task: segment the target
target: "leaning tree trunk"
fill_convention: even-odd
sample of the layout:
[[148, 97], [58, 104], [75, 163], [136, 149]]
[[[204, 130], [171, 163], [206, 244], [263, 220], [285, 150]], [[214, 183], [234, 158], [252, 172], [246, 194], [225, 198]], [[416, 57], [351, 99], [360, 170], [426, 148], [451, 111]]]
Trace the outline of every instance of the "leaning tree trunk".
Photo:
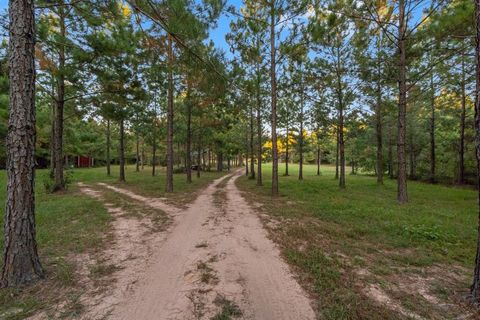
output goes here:
[[168, 78], [167, 119], [167, 152], [166, 185], [166, 192], [173, 192], [173, 163], [174, 159], [173, 148], [173, 123], [174, 119], [173, 92], [173, 56], [172, 39], [171, 35], [168, 35], [168, 61], [169, 67], [168, 74]]
[[110, 121], [111, 120], [107, 119], [107, 125], [106, 144], [106, 163], [107, 175], [110, 176], [111, 174], [111, 161], [110, 157], [111, 141]]
[[[476, 38], [476, 79], [475, 102], [475, 144], [477, 167], [477, 181], [480, 176], [480, 0], [476, 0], [475, 5]], [[471, 288], [471, 293], [475, 303], [480, 303], [480, 211], [477, 207], [479, 217], [478, 222], [477, 245], [474, 274], [473, 282]], [[478, 200], [480, 205], [480, 188], [478, 188]]]
[[59, 69], [57, 81], [57, 87], [56, 108], [54, 126], [55, 126], [54, 133], [54, 163], [55, 161], [54, 170], [54, 183], [52, 191], [60, 191], [65, 189], [64, 170], [63, 143], [64, 112], [65, 96], [65, 77], [64, 73], [65, 69], [65, 49], [64, 40], [66, 33], [64, 7], [62, 5], [62, 0], [58, 8], [59, 20], [59, 28], [62, 39], [58, 50], [58, 67]]
[[35, 25], [34, 2], [30, 0], [9, 0], [9, 79], [10, 83], [9, 92], [9, 119], [6, 143], [7, 163], [7, 194], [4, 224], [4, 247], [3, 264], [0, 285], [4, 287], [12, 287], [26, 285], [44, 276], [38, 255], [36, 241], [34, 184], [35, 176], [35, 68], [34, 54], [35, 46]]
[[462, 94], [461, 105], [462, 111], [461, 109], [460, 133], [460, 137], [459, 160], [459, 167], [458, 180], [459, 184], [465, 184], [465, 163], [464, 159], [465, 151], [465, 134], [466, 112], [466, 95], [465, 88], [466, 84], [465, 75], [466, 74], [465, 67], [465, 55], [466, 54], [462, 53], [462, 73], [461, 88]]
[[399, 34], [398, 38], [399, 56], [399, 91], [398, 114], [398, 127], [397, 150], [398, 167], [397, 172], [397, 199], [399, 203], [404, 203], [408, 202], [407, 189], [407, 177], [405, 149], [406, 129], [406, 109], [407, 101], [406, 97], [407, 93], [406, 76], [406, 41], [405, 0], [399, 0]]
[[119, 124], [120, 130], [120, 136], [119, 161], [119, 181], [125, 182], [125, 135], [124, 124], [124, 120], [122, 119]]
[[271, 14], [270, 28], [271, 62], [270, 60], [271, 66], [271, 116], [272, 144], [272, 195], [274, 196], [278, 195], [279, 191], [278, 180], [278, 158], [277, 135], [276, 129], [277, 125], [277, 98], [276, 67], [276, 58], [275, 35], [275, 2], [271, 1], [271, 8], [270, 16]]

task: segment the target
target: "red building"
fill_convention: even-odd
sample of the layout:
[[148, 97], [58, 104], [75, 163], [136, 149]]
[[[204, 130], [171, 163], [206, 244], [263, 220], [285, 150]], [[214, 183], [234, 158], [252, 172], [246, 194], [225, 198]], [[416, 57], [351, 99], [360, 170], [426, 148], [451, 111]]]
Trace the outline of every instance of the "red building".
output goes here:
[[79, 168], [92, 167], [94, 166], [94, 159], [93, 157], [83, 156], [76, 156], [75, 163], [75, 167]]

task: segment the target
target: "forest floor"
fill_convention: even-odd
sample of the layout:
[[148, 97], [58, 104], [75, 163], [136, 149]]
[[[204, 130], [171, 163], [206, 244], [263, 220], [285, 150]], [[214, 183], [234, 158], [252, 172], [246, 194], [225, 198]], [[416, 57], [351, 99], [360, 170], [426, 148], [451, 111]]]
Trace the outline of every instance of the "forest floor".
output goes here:
[[[475, 319], [475, 312], [465, 302], [474, 258], [476, 234], [476, 193], [472, 189], [409, 182], [410, 203], [400, 206], [395, 202], [395, 182], [387, 179], [384, 186], [377, 186], [375, 178], [363, 175], [347, 176], [347, 190], [339, 190], [331, 167], [324, 167], [321, 176], [315, 176], [315, 166], [305, 166], [305, 180], [297, 181], [297, 166], [290, 166], [290, 176], [280, 176], [281, 196], [274, 199], [270, 196], [270, 165], [264, 165], [264, 187], [258, 187], [239, 170], [229, 173], [205, 173], [192, 184], [185, 183], [185, 175], [175, 175], [176, 193], [164, 194], [164, 172], [151, 178], [149, 168], [137, 173], [129, 166], [126, 183], [118, 183], [114, 177], [105, 178], [104, 168], [74, 170], [71, 187], [62, 194], [46, 194], [41, 184], [48, 172], [40, 170], [37, 185], [37, 220], [39, 249], [48, 278], [27, 290], [0, 290], [0, 319], [78, 318], [92, 319], [352, 319]], [[4, 183], [0, 187], [0, 204], [4, 201]], [[6, 177], [0, 172], [0, 182]]]
[[[322, 174], [316, 177], [316, 166], [308, 165], [304, 167], [304, 181], [298, 181], [298, 166], [290, 165], [290, 176], [280, 176], [280, 196], [274, 199], [270, 196], [271, 165], [264, 165], [264, 187], [257, 187], [254, 180], [243, 177], [236, 182], [249, 203], [257, 205], [259, 213], [270, 236], [279, 246], [286, 261], [291, 264], [299, 276], [301, 285], [314, 297], [316, 311], [321, 319], [478, 319], [478, 310], [474, 310], [466, 302], [473, 271], [478, 221], [476, 192], [472, 188], [438, 185], [409, 181], [409, 204], [399, 205], [396, 201], [396, 181], [386, 178], [383, 186], [377, 185], [375, 177], [363, 175], [347, 175], [347, 189], [340, 190], [334, 176], [334, 167], [322, 166]], [[283, 174], [283, 164], [280, 170]]]

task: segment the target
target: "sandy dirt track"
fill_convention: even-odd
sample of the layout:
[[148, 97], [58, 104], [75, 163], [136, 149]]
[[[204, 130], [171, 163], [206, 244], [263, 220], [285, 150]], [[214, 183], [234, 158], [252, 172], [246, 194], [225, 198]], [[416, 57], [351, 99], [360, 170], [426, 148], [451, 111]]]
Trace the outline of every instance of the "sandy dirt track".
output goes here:
[[[149, 204], [158, 206], [173, 218], [173, 223], [161, 242], [157, 242], [151, 250], [148, 259], [135, 259], [136, 270], [140, 270], [134, 283], [129, 290], [120, 290], [123, 294], [109, 309], [107, 318], [127, 320], [158, 319], [162, 320], [177, 319], [209, 319], [227, 309], [233, 312], [232, 319], [257, 319], [262, 320], [301, 319], [316, 319], [307, 296], [294, 278], [287, 265], [281, 258], [279, 250], [268, 237], [256, 212], [246, 202], [235, 185], [235, 181], [242, 173], [238, 171], [233, 174], [217, 180], [200, 193], [196, 200], [185, 210], [180, 210], [134, 194], [118, 188], [112, 189], [120, 194]], [[119, 285], [126, 282], [120, 281], [112, 286]], [[111, 288], [115, 292], [122, 288]]]

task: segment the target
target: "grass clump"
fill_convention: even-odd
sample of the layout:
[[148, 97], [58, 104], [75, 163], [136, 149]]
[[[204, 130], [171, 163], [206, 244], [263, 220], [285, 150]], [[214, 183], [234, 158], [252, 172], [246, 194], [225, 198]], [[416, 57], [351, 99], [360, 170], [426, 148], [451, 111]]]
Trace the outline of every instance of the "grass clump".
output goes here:
[[229, 320], [233, 318], [237, 318], [242, 316], [243, 314], [240, 308], [233, 302], [220, 295], [217, 295], [214, 301], [214, 304], [221, 308], [220, 312], [210, 319], [213, 320]]

